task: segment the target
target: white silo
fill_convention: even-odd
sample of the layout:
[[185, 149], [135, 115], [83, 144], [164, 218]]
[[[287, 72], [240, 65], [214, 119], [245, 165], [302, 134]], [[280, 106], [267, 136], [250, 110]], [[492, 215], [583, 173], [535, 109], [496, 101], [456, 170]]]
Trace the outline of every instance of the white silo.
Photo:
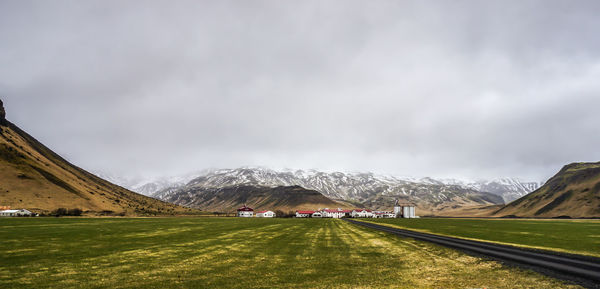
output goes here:
[[396, 200], [394, 207], [393, 213], [394, 212], [396, 218], [398, 218], [402, 216], [402, 206], [399, 205], [398, 200]]
[[410, 207], [406, 206], [404, 206], [402, 211], [403, 211], [403, 218], [410, 218]]

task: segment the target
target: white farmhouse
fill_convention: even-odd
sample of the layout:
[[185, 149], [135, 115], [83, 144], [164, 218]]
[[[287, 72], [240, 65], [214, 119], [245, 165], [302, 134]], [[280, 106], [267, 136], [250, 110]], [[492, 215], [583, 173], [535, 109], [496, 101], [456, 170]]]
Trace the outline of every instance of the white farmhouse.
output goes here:
[[335, 210], [331, 209], [325, 209], [321, 211], [322, 217], [327, 218], [341, 218], [345, 216], [345, 212], [343, 210], [339, 209]]
[[264, 217], [271, 218], [275, 217], [275, 213], [273, 211], [269, 211], [268, 210], [264, 211], [260, 211], [256, 213], [256, 217]]
[[25, 209], [22, 209], [18, 210], [4, 210], [0, 211], [0, 217], [14, 217], [27, 216], [31, 216], [35, 215], [30, 211]]
[[373, 217], [373, 213], [371, 210], [363, 209], [354, 209], [353, 211], [352, 209], [351, 216], [354, 218], [371, 218]]
[[373, 218], [396, 218], [396, 214], [392, 212], [386, 211], [376, 211], [374, 212], [373, 213]]
[[245, 205], [237, 209], [237, 216], [240, 217], [253, 217], [254, 210], [251, 208]]

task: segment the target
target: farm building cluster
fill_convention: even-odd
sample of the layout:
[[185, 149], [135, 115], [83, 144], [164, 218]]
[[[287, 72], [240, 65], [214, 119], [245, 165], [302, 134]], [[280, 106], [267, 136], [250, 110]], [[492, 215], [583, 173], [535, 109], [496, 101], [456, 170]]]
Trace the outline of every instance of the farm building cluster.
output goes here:
[[265, 210], [257, 212], [255, 216], [254, 214], [254, 210], [247, 206], [245, 205], [237, 209], [237, 216], [240, 217], [268, 217], [272, 218], [277, 216], [276, 215], [273, 211]]
[[[316, 211], [308, 210], [299, 210], [295, 212], [295, 217], [300, 218], [419, 218], [415, 214], [415, 206], [410, 204], [400, 204], [396, 201], [393, 211], [375, 211], [367, 209], [357, 209], [347, 210], [339, 208], [335, 209], [329, 209], [329, 208], [314, 210]], [[237, 209], [237, 217], [276, 217], [276, 214], [272, 211], [261, 211], [254, 214], [254, 210], [245, 205]]]
[[303, 211], [296, 211], [296, 217], [299, 218], [418, 218], [415, 214], [415, 206], [395, 206], [393, 211], [375, 211], [367, 209], [360, 209], [346, 210], [338, 208], [336, 209], [331, 209], [327, 208], [314, 211], [309, 210]]

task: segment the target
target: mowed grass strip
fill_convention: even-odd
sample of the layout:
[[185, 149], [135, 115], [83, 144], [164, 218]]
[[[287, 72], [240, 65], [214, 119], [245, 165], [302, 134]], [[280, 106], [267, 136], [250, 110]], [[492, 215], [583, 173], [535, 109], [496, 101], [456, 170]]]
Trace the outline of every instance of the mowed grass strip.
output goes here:
[[457, 219], [435, 218], [422, 218], [418, 219], [363, 219], [363, 221], [375, 222], [400, 228], [415, 230], [425, 232], [500, 243], [519, 246], [594, 256], [600, 257], [600, 220], [544, 220], [522, 219]]
[[465, 288], [469, 287], [504, 288], [578, 288], [536, 273], [516, 268], [508, 268], [496, 262], [472, 257], [453, 250], [356, 226], [341, 220], [325, 219], [161, 218], [135, 219], [31, 218], [27, 219], [0, 219], [0, 288], [292, 288]]

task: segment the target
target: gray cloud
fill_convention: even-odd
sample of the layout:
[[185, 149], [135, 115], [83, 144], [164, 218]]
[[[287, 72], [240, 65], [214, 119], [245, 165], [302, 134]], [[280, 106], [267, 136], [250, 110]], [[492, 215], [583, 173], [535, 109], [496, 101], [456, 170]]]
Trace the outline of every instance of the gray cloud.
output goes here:
[[600, 27], [600, 4], [596, 1], [296, 1], [51, 1], [1, 1], [0, 6], [0, 93], [7, 108], [8, 118], [75, 163], [88, 169], [131, 175], [171, 175], [211, 167], [234, 167], [243, 165], [361, 171], [420, 176], [475, 178], [514, 176], [535, 179], [547, 178], [564, 164], [575, 161], [597, 161], [600, 157], [597, 125], [600, 121], [600, 38], [596, 37]]

